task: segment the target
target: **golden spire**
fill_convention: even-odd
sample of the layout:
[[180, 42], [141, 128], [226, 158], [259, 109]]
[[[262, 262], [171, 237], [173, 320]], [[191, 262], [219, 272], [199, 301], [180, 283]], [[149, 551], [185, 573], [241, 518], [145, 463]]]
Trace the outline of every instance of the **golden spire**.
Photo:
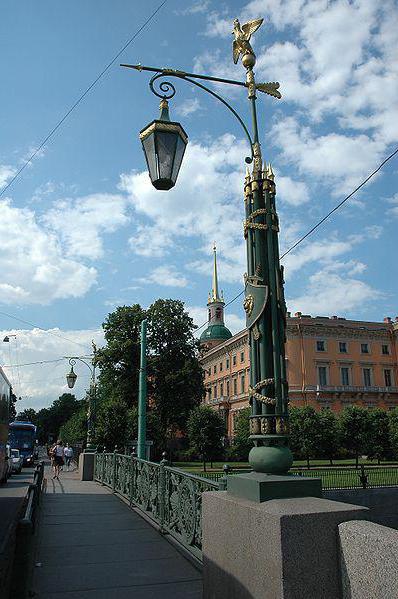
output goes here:
[[212, 290], [211, 289], [210, 300], [212, 300], [208, 303], [219, 302], [223, 302], [223, 300], [220, 295], [219, 292], [218, 285], [217, 262], [216, 245], [214, 241], [213, 248], [213, 254], [214, 258], [213, 267]]

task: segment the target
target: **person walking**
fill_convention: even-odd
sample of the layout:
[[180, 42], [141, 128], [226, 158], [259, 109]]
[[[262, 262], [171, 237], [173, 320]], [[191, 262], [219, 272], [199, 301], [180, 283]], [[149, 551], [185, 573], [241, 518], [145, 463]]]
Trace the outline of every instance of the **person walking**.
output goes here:
[[62, 440], [58, 440], [52, 451], [53, 456], [54, 460], [54, 472], [53, 479], [59, 479], [59, 474], [64, 463], [64, 448]]
[[66, 471], [69, 471], [70, 467], [73, 457], [74, 453], [72, 447], [67, 443], [64, 449], [64, 455], [66, 467]]

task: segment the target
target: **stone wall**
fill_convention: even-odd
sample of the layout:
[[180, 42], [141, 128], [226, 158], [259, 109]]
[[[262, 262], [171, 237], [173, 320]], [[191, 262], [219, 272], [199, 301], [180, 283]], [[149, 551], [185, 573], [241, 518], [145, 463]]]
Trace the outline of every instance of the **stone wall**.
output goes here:
[[398, 597], [398, 531], [370, 522], [358, 520], [341, 523], [338, 527], [340, 544], [340, 561], [343, 599], [392, 599]]
[[364, 489], [344, 490], [324, 491], [324, 498], [332, 500], [357, 505], [364, 506], [369, 508], [369, 519], [378, 524], [398, 529], [398, 488], [381, 488], [379, 489]]

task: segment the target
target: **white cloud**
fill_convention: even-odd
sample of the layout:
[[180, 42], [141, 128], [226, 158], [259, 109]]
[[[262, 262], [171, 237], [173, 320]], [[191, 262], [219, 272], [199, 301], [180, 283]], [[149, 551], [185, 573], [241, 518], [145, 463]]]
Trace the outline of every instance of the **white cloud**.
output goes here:
[[139, 279], [140, 282], [145, 283], [153, 283], [161, 286], [178, 287], [180, 288], [188, 286], [188, 282], [187, 278], [180, 274], [174, 266], [164, 265], [157, 267], [150, 272], [147, 277]]
[[387, 213], [392, 216], [398, 218], [398, 193], [388, 199], [387, 200], [388, 203], [393, 205], [393, 207], [388, 210]]
[[15, 173], [16, 169], [8, 165], [1, 165], [0, 163], [0, 190], [5, 186]]
[[34, 212], [26, 208], [22, 209], [14, 207], [9, 200], [1, 200], [0, 205], [1, 216], [0, 223], [0, 271], [2, 275], [2, 290], [1, 299], [2, 303], [32, 304], [36, 303], [47, 304], [58, 298], [79, 297], [85, 294], [96, 281], [96, 270], [65, 256], [55, 235], [41, 226], [37, 221]]
[[198, 98], [189, 98], [184, 101], [178, 105], [177, 104], [176, 110], [177, 114], [182, 115], [180, 116], [186, 117], [200, 110], [201, 106], [200, 102]]
[[[167, 193], [157, 191], [151, 186], [147, 173], [134, 173], [122, 175], [120, 188], [127, 193], [138, 215], [150, 219], [151, 225], [144, 225], [132, 239], [130, 244], [136, 252], [142, 255], [161, 256], [180, 241], [182, 248], [187, 237], [199, 237], [201, 244], [199, 251], [208, 256], [214, 240], [217, 242], [222, 267], [220, 274], [222, 280], [241, 281], [246, 268], [242, 221], [244, 216], [243, 198], [244, 160], [247, 149], [246, 144], [231, 135], [225, 135], [205, 145], [197, 142], [189, 142], [177, 185]], [[202, 266], [200, 260], [190, 267], [202, 273]], [[141, 235], [142, 231], [146, 233], [145, 237]]]
[[68, 255], [75, 257], [83, 257], [95, 260], [104, 256], [102, 234], [112, 232], [128, 223], [127, 202], [121, 195], [100, 193], [90, 195], [77, 198], [60, 200], [55, 203], [53, 208], [44, 215], [43, 222], [49, 227], [54, 230], [62, 241]]
[[307, 314], [316, 315], [334, 314], [341, 315], [351, 312], [357, 316], [363, 312], [369, 303], [384, 297], [383, 293], [364, 282], [351, 276], [353, 273], [338, 274], [331, 269], [324, 269], [310, 276], [304, 293], [296, 297], [291, 298], [287, 298], [288, 309], [292, 312], [300, 311]]
[[181, 16], [195, 15], [206, 12], [210, 4], [210, 0], [198, 0], [190, 5], [183, 9], [173, 11], [178, 15]]
[[[31, 407], [38, 409], [48, 406], [60, 395], [65, 392], [70, 392], [67, 386], [65, 377], [70, 367], [67, 359], [62, 359], [58, 362], [21, 366], [33, 362], [53, 360], [67, 356], [82, 356], [91, 354], [91, 341], [94, 340], [100, 347], [103, 343], [103, 330], [62, 330], [55, 328], [47, 330], [35, 329], [30, 330], [12, 329], [0, 331], [0, 340], [6, 335], [13, 334], [17, 335], [16, 339], [11, 337], [9, 344], [0, 344], [0, 362], [13, 387], [15, 394], [22, 397], [22, 401], [18, 401], [16, 407], [18, 411]], [[90, 384], [90, 370], [78, 361], [74, 369], [78, 376], [73, 392], [79, 399], [83, 397]]]

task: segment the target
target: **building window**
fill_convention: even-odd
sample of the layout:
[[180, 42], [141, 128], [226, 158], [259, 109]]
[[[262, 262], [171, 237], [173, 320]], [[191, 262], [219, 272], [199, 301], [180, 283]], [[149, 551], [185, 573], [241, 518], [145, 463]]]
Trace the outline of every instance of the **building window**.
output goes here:
[[236, 366], [236, 356], [235, 354], [232, 358], [232, 365], [235, 366]]
[[382, 354], [384, 355], [388, 355], [390, 354], [389, 350], [389, 346], [387, 344], [383, 344], [382, 347]]
[[324, 352], [325, 350], [325, 341], [323, 340], [317, 340], [316, 343], [316, 351], [320, 352]]
[[345, 342], [339, 342], [339, 349], [340, 353], [347, 353], [347, 343]]
[[227, 381], [226, 386], [226, 392], [228, 398], [230, 394], [230, 383], [231, 382]]
[[235, 377], [233, 380], [233, 394], [236, 395], [237, 395], [237, 380]]
[[213, 394], [213, 398], [216, 399], [217, 399], [217, 385], [215, 385], [213, 389], [214, 390]]
[[320, 386], [326, 386], [327, 384], [327, 367], [325, 366], [318, 366], [318, 382]]
[[244, 393], [245, 391], [245, 375], [243, 375], [245, 374], [241, 375], [241, 393]]
[[342, 367], [341, 370], [341, 382], [342, 386], [348, 386], [349, 384], [349, 368], [345, 367]]
[[363, 376], [364, 386], [366, 387], [370, 387], [371, 385], [371, 369], [369, 368], [363, 368]]
[[243, 350], [240, 354], [240, 359], [241, 363], [244, 362], [244, 357], [245, 359], [244, 352]]
[[215, 364], [213, 368], [213, 373], [216, 374], [217, 372], [217, 365]]
[[392, 385], [392, 381], [391, 370], [389, 369], [384, 369], [384, 376], [385, 386], [387, 387], [391, 387]]
[[223, 370], [223, 362], [220, 362], [219, 367], [219, 371], [222, 372]]
[[370, 353], [369, 352], [369, 348], [368, 343], [361, 343], [361, 353], [366, 354]]
[[223, 395], [223, 383], [220, 383], [220, 397], [223, 397], [224, 393]]
[[226, 358], [226, 369], [229, 369], [230, 363], [230, 362], [229, 358]]

